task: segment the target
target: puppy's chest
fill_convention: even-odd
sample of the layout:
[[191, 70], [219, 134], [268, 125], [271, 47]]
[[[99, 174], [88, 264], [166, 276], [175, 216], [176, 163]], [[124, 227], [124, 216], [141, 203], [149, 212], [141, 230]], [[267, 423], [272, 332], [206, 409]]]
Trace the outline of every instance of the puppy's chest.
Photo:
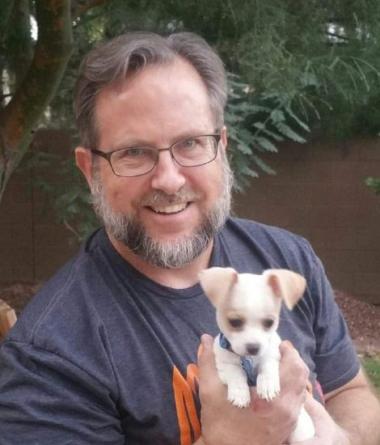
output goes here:
[[[265, 351], [259, 356], [254, 356], [250, 355], [240, 356], [241, 365], [245, 372], [247, 376], [247, 381], [250, 386], [256, 386], [257, 376], [265, 359], [271, 356], [274, 358], [279, 357], [279, 346], [281, 339], [276, 332], [273, 335], [272, 341], [267, 345]], [[231, 352], [233, 352], [231, 344], [225, 335], [221, 331], [219, 334], [219, 344], [221, 348], [228, 350]]]

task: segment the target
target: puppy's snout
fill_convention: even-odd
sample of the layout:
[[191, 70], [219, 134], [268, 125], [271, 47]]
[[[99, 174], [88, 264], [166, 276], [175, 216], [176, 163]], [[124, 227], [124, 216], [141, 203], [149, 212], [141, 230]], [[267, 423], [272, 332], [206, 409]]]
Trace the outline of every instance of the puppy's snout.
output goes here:
[[260, 344], [258, 343], [250, 343], [246, 345], [246, 348], [247, 354], [252, 355], [256, 355], [259, 353], [260, 349]]

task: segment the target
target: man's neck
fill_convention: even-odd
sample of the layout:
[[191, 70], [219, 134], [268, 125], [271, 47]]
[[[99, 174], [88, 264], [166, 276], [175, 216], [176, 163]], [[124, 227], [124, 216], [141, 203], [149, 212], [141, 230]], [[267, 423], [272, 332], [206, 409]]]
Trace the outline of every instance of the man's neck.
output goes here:
[[190, 287], [199, 282], [198, 275], [200, 271], [208, 267], [211, 256], [213, 246], [213, 242], [210, 242], [206, 249], [192, 262], [180, 268], [174, 269], [167, 269], [158, 267], [150, 264], [134, 253], [121, 242], [109, 235], [108, 235], [111, 242], [115, 249], [127, 262], [140, 272], [152, 280], [162, 285], [177, 289], [182, 289]]

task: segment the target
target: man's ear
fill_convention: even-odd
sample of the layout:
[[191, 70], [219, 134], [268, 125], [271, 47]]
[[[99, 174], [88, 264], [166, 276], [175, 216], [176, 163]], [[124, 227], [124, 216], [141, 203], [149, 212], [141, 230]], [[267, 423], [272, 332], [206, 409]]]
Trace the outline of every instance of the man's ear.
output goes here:
[[87, 149], [80, 146], [75, 149], [75, 158], [77, 167], [79, 168], [85, 177], [90, 188], [91, 190], [92, 180], [92, 156], [91, 151]]
[[223, 126], [220, 132], [221, 140], [223, 147], [226, 152], [228, 144], [227, 128], [226, 126]]
[[224, 299], [230, 291], [233, 285], [237, 282], [238, 278], [238, 274], [233, 268], [211, 267], [200, 272], [199, 277], [200, 283], [206, 295], [214, 306], [217, 307]]

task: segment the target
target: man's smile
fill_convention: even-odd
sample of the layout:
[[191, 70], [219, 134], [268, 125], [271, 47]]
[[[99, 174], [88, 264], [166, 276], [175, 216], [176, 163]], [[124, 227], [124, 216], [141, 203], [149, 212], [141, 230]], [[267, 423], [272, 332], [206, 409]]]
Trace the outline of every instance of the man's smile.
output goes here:
[[149, 209], [156, 213], [163, 214], [175, 214], [180, 212], [187, 208], [187, 206], [191, 203], [187, 202], [183, 202], [185, 203], [172, 204], [168, 205], [162, 205], [148, 206]]

